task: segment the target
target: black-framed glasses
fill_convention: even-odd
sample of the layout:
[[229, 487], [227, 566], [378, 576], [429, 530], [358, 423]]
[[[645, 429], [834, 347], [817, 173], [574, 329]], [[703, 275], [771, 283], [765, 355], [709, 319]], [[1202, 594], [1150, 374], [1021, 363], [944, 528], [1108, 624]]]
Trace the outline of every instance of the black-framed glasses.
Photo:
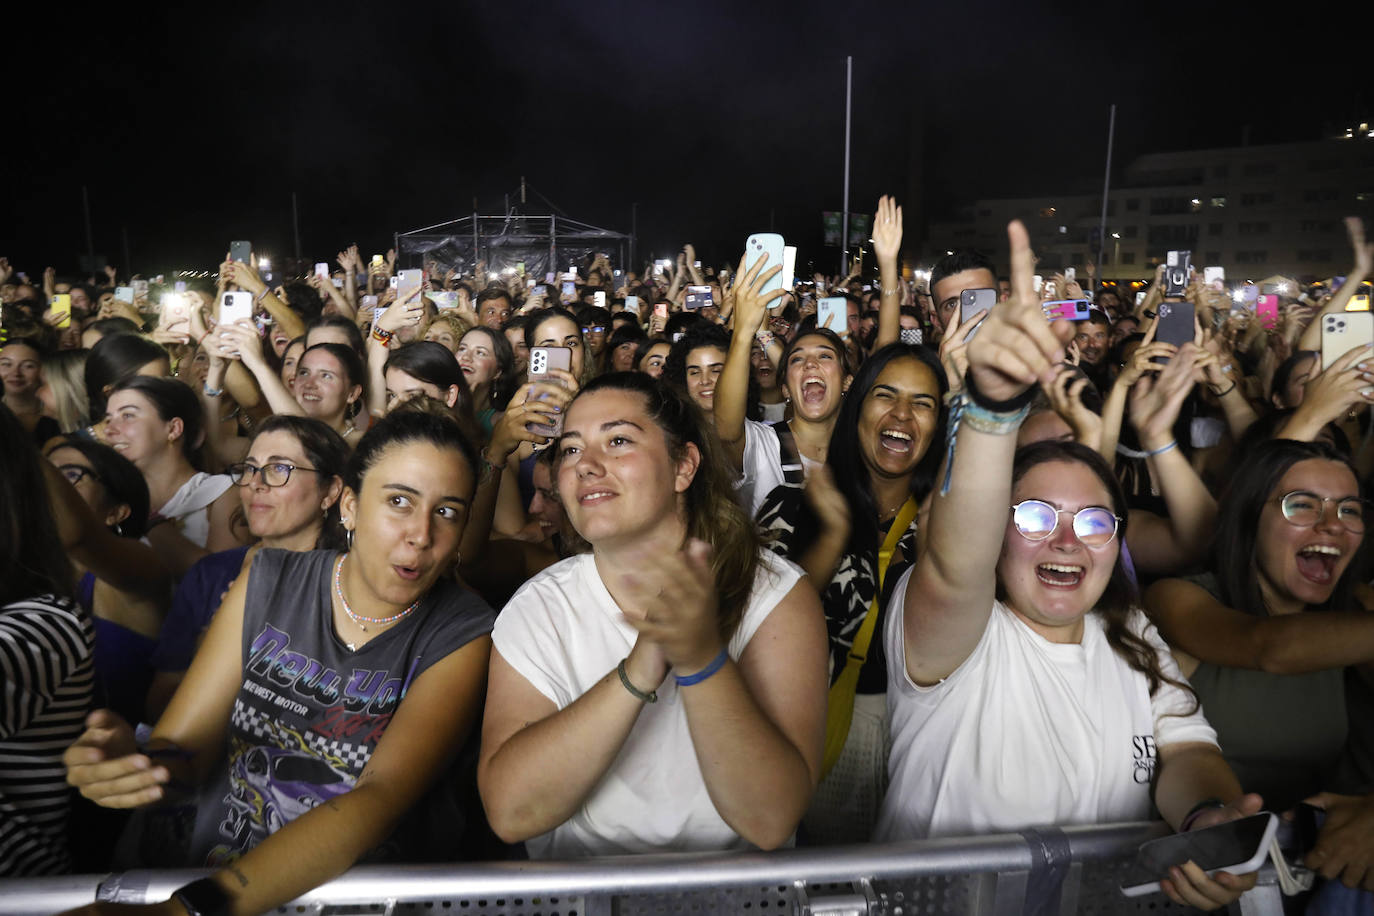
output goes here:
[[1362, 534], [1365, 530], [1366, 501], [1357, 497], [1322, 497], [1312, 492], [1299, 490], [1285, 494], [1279, 500], [1282, 513], [1288, 522], [1297, 527], [1307, 528], [1317, 525], [1324, 516], [1326, 503], [1336, 503], [1337, 520], [1351, 533]]
[[74, 486], [78, 485], [84, 478], [89, 477], [99, 482], [101, 479], [92, 469], [76, 464], [64, 464], [56, 467], [59, 471], [68, 482]]
[[241, 462], [229, 466], [226, 471], [235, 485], [251, 484], [254, 476], [260, 474], [265, 485], [269, 487], [281, 487], [288, 483], [292, 472], [296, 470], [323, 473], [317, 469], [304, 467], [282, 462], [269, 463], [260, 467], [246, 462]]
[[1094, 548], [1106, 546], [1115, 538], [1121, 519], [1105, 507], [1095, 506], [1085, 507], [1074, 512], [1066, 509], [1061, 509], [1041, 500], [1029, 499], [1010, 507], [1015, 528], [1020, 535], [1031, 541], [1040, 541], [1051, 537], [1057, 529], [1060, 515], [1068, 513], [1072, 519], [1072, 528], [1079, 541], [1087, 547]]

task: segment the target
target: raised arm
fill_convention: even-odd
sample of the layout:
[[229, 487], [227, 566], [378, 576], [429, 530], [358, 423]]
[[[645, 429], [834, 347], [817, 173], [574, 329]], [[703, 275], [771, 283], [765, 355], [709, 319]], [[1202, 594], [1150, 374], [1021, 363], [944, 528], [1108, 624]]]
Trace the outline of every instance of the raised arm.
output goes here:
[[781, 265], [775, 265], [765, 271], [766, 256], [762, 256], [746, 271], [745, 258], [741, 259], [735, 293], [734, 329], [726, 359], [717, 383], [714, 414], [717, 433], [726, 449], [733, 471], [737, 474], [742, 471], [745, 446], [745, 424], [753, 342], [766, 317], [768, 303], [782, 294], [780, 289], [761, 294], [764, 284], [782, 269]]
[[1178, 579], [1156, 581], [1143, 595], [1146, 609], [1169, 644], [1193, 659], [1225, 667], [1262, 671], [1274, 674], [1299, 674], [1374, 662], [1374, 613], [1358, 610], [1276, 615], [1261, 618], [1227, 607], [1200, 586]]
[[1025, 227], [1017, 220], [1008, 225], [1012, 264], [1012, 296], [991, 312], [967, 347], [967, 378], [975, 388], [957, 421], [953, 451], [942, 474], [946, 482], [933, 499], [929, 539], [909, 582], [904, 601], [905, 664], [908, 674], [917, 684], [932, 684], [952, 673], [969, 655], [985, 630], [995, 597], [995, 570], [1005, 534], [1011, 494], [1011, 469], [1028, 389], [1038, 380], [1049, 383], [1075, 328], [1069, 321], [1047, 323], [1033, 284], [1034, 261]]
[[220, 350], [226, 358], [238, 360], [253, 376], [274, 413], [283, 415], [304, 416], [304, 409], [282, 382], [277, 372], [268, 365], [262, 353], [262, 345], [255, 328], [247, 324], [235, 323], [221, 326], [215, 331], [220, 341]]
[[885, 345], [897, 342], [900, 336], [901, 282], [898, 260], [903, 233], [903, 213], [893, 197], [884, 195], [880, 198], [874, 224], [873, 244], [879, 271], [881, 295], [877, 332], [872, 346], [873, 352]]
[[1357, 216], [1345, 217], [1345, 225], [1352, 248], [1354, 263], [1341, 287], [1308, 325], [1299, 340], [1297, 350], [1321, 350], [1321, 315], [1341, 313], [1361, 284], [1374, 270], [1374, 245], [1367, 243], [1363, 221]]
[[267, 286], [253, 267], [245, 263], [230, 261], [221, 267], [222, 275], [227, 275], [227, 280], [237, 284], [245, 290], [252, 293], [255, 298], [277, 323], [290, 339], [304, 334], [305, 326], [300, 316], [278, 298]]
[[1217, 503], [1176, 443], [1172, 431], [1183, 403], [1194, 386], [1195, 366], [1199, 352], [1193, 344], [1184, 344], [1155, 376], [1149, 371], [1132, 387], [1130, 398], [1132, 423], [1135, 425], [1151, 477], [1168, 507], [1168, 519], [1132, 510], [1126, 536], [1133, 561], [1142, 571], [1157, 573], [1172, 572], [1195, 564], [1206, 552], [1215, 528]]

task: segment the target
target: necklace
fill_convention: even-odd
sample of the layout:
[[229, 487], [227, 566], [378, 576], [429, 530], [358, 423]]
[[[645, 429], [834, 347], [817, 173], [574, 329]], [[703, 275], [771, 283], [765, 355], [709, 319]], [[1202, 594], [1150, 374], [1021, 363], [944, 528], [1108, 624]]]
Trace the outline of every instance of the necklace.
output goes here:
[[[369, 617], [353, 612], [343, 592], [341, 578], [342, 567], [347, 555], [345, 554], [336, 561], [334, 573], [334, 591], [344, 612], [362, 631], [367, 632], [368, 628], [367, 624], [382, 626], [402, 619], [414, 612], [418, 606], [422, 597], [417, 599], [405, 609], [394, 615], [386, 617]], [[356, 651], [356, 645], [345, 642], [346, 646], [352, 651]]]

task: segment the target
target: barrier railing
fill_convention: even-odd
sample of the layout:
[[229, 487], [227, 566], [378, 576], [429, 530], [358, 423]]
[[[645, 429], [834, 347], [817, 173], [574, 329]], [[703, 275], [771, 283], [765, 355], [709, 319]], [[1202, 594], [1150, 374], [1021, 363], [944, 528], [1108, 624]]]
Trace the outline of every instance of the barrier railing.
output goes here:
[[[1043, 828], [1018, 834], [839, 847], [813, 847], [765, 853], [662, 854], [569, 861], [407, 866], [360, 866], [279, 909], [278, 913], [335, 914], [433, 914], [437, 916], [669, 916], [712, 913], [922, 916], [926, 914], [1101, 914], [1190, 912], [1157, 895], [1129, 899], [1119, 893], [1117, 880], [1141, 842], [1168, 832], [1162, 823], [1134, 823], [1091, 827]], [[202, 871], [130, 871], [116, 874], [0, 881], [0, 916], [43, 916], [98, 900], [126, 903], [160, 902]], [[1246, 916], [1280, 916], [1281, 895], [1268, 866], [1256, 887], [1231, 909]]]

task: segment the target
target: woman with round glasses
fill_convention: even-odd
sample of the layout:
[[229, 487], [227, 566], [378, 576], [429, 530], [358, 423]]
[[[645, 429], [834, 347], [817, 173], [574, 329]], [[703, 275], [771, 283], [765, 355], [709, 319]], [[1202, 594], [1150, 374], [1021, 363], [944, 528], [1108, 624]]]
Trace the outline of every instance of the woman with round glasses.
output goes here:
[[[1146, 593], [1146, 605], [1204, 704], [1232, 767], [1247, 785], [1262, 793], [1272, 810], [1283, 811], [1325, 790], [1350, 791], [1353, 787], [1333, 785], [1330, 779], [1345, 747], [1348, 730], [1345, 677], [1348, 665], [1368, 683], [1374, 683], [1374, 616], [1356, 594], [1357, 580], [1351, 562], [1362, 543], [1369, 511], [1348, 460], [1324, 443], [1277, 439], [1261, 444], [1237, 469], [1221, 505], [1212, 571], [1199, 577], [1159, 581]], [[1369, 834], [1351, 844], [1349, 860], [1330, 852], [1339, 838], [1328, 826], [1318, 845], [1329, 850], [1316, 865], [1328, 879], [1342, 875], [1373, 890], [1374, 841]], [[1322, 795], [1329, 825], [1351, 821], [1374, 822], [1374, 796]]]
[[[1113, 473], [1094, 451], [1074, 443], [1045, 442], [1016, 450], [1016, 433], [1028, 410], [1034, 383], [1050, 381], [1074, 330], [1068, 321], [1046, 322], [1032, 282], [1033, 260], [1025, 228], [1018, 221], [1010, 225], [1014, 294], [991, 313], [969, 345], [966, 380], [950, 411], [950, 451], [933, 499], [924, 551], [895, 587], [885, 631], [892, 738], [888, 787], [875, 834], [879, 840], [1019, 831], [1040, 824], [1072, 825], [1142, 820], [1151, 814], [1151, 802], [1179, 832], [1257, 812], [1261, 799], [1245, 795], [1217, 748], [1215, 736], [1163, 643], [1133, 601], [1119, 553], [1124, 499]], [[1210, 908], [1226, 905], [1255, 883], [1253, 876], [1207, 875], [1191, 863], [1161, 876], [1162, 886], [1175, 902]]]
[[[244, 460], [226, 469], [234, 485], [249, 532], [258, 540], [252, 551], [264, 548], [304, 551], [343, 546], [338, 504], [349, 447], [342, 437], [321, 420], [277, 414], [261, 424]], [[148, 698], [149, 719], [155, 719], [165, 707], [190, 664], [196, 648], [228, 588], [241, 571], [251, 548], [242, 546], [209, 555], [194, 565], [179, 585], [152, 657], [155, 674]]]

